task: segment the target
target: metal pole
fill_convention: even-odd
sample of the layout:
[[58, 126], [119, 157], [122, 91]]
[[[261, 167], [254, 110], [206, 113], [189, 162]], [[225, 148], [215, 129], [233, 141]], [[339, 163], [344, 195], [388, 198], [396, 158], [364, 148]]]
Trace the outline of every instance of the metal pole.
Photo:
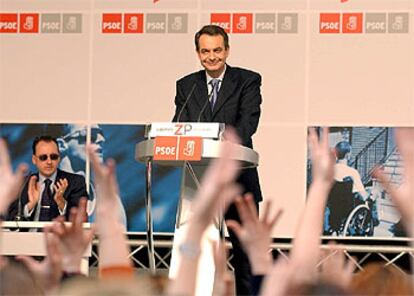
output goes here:
[[153, 236], [153, 232], [152, 209], [151, 186], [152, 163], [152, 159], [148, 158], [146, 162], [146, 196], [145, 200], [146, 208], [147, 240], [148, 252], [148, 256], [150, 271], [152, 274], [156, 274], [155, 261], [154, 240]]

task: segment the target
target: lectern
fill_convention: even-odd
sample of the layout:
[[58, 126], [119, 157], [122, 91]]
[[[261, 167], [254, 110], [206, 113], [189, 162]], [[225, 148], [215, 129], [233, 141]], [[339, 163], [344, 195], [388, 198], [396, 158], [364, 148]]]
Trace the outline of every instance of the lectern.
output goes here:
[[[224, 124], [214, 123], [154, 123], [147, 125], [145, 133], [145, 140], [136, 145], [135, 159], [146, 164], [146, 220], [149, 263], [151, 272], [155, 274], [155, 262], [154, 251], [151, 191], [152, 173], [152, 167], [153, 163], [170, 166], [183, 167], [179, 205], [177, 212], [177, 217], [176, 228], [180, 227], [182, 203], [184, 199], [192, 196], [199, 186], [199, 180], [208, 164], [210, 160], [219, 157], [220, 150], [224, 128]], [[258, 153], [247, 147], [237, 145], [237, 151], [233, 157], [236, 160], [240, 160], [242, 168], [254, 167], [258, 165], [259, 158]]]

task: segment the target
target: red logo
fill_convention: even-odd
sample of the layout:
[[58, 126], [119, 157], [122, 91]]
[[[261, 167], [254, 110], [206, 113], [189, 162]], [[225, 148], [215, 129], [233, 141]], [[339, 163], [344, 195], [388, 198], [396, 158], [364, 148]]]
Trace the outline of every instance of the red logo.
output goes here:
[[178, 141], [178, 137], [156, 137], [154, 141], [154, 154], [153, 159], [156, 160], [177, 160], [178, 153], [177, 152]]
[[143, 14], [141, 13], [139, 14], [124, 14], [124, 33], [143, 33]]
[[18, 24], [17, 21], [18, 15], [17, 14], [5, 13], [4, 14], [0, 14], [0, 33], [17, 33], [18, 28]]
[[210, 20], [211, 24], [216, 25], [221, 27], [228, 33], [230, 33], [231, 25], [231, 14], [229, 13], [212, 13], [210, 17]]
[[21, 33], [38, 33], [39, 31], [39, 14], [32, 13], [30, 14], [20, 14], [19, 27], [20, 34]]
[[338, 13], [321, 13], [320, 16], [319, 32], [322, 33], [340, 33], [340, 14]]
[[179, 152], [178, 159], [180, 160], [193, 161], [197, 161], [201, 160], [202, 141], [201, 137], [180, 137], [179, 140]]
[[122, 14], [119, 13], [115, 14], [104, 13], [102, 16], [102, 33], [122, 33]]
[[363, 14], [361, 13], [344, 13], [342, 17], [342, 32], [345, 33], [362, 33], [363, 23]]
[[245, 13], [236, 13], [234, 14], [233, 15], [233, 33], [252, 33], [253, 25], [253, 14]]

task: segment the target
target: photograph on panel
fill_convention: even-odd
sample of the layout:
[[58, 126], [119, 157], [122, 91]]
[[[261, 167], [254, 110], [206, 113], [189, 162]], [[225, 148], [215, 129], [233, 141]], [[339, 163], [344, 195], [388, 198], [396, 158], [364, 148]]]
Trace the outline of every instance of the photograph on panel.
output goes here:
[[[25, 205], [29, 202], [28, 191], [31, 176], [36, 176], [36, 180], [40, 182], [41, 164], [51, 162], [46, 166], [57, 173], [55, 183], [64, 174], [69, 183], [74, 183], [66, 174], [73, 174], [81, 178], [81, 183], [85, 183], [85, 191], [88, 198], [87, 207], [88, 221], [93, 222], [95, 218], [96, 202], [96, 190], [94, 185], [93, 174], [87, 165], [86, 144], [90, 143], [96, 145], [96, 151], [102, 162], [110, 158], [114, 159], [116, 163], [117, 180], [119, 185], [119, 219], [129, 232], [141, 232], [146, 230], [145, 201], [145, 164], [135, 161], [135, 145], [139, 142], [144, 140], [144, 125], [79, 124], [68, 123], [64, 124], [25, 124], [14, 124], [0, 124], [0, 136], [5, 138], [10, 149], [14, 169], [21, 162], [29, 164], [29, 172], [16, 205], [12, 207], [6, 219], [12, 221], [18, 219], [33, 221], [38, 221], [40, 213], [36, 213], [36, 207], [31, 215], [25, 212]], [[153, 209], [154, 231], [165, 232], [174, 232], [175, 212], [178, 200], [181, 170], [173, 167], [161, 167], [154, 165], [152, 190], [153, 194]], [[57, 141], [52, 145], [52, 149], [57, 149], [54, 153], [48, 153], [37, 155], [39, 151], [33, 152], [33, 144], [36, 138], [45, 136]], [[66, 190], [64, 198], [75, 203], [81, 196], [72, 196], [71, 192]], [[77, 192], [85, 192], [81, 189], [75, 188]], [[54, 159], [54, 154], [58, 154], [58, 158]], [[63, 213], [56, 211], [56, 216]], [[52, 194], [54, 188], [52, 183], [51, 188]], [[71, 189], [71, 184], [67, 188]], [[56, 162], [55, 166], [52, 161]]]
[[[334, 180], [327, 202], [324, 215], [323, 236], [352, 237], [367, 237], [384, 238], [407, 237], [400, 221], [400, 215], [396, 209], [389, 195], [373, 175], [374, 170], [379, 169], [383, 171], [395, 186], [399, 186], [402, 181], [401, 159], [397, 149], [394, 137], [394, 128], [390, 127], [329, 127], [329, 144], [335, 157]], [[312, 182], [312, 165], [308, 149], [307, 166], [307, 187]], [[318, 133], [321, 134], [321, 128], [317, 128]]]

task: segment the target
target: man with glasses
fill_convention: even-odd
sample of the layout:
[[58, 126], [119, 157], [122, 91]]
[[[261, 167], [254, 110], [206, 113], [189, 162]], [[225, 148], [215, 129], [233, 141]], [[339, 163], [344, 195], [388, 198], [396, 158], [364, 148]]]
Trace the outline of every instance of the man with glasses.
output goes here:
[[[86, 155], [87, 133], [88, 125], [70, 124], [65, 124], [57, 140], [61, 154], [61, 160], [59, 168], [66, 171], [84, 176], [86, 175], [86, 163], [87, 159]], [[103, 163], [104, 159], [103, 152], [103, 146], [106, 140], [102, 130], [98, 124], [90, 124], [90, 143], [96, 145], [96, 152]], [[87, 213], [90, 221], [94, 221], [94, 213], [96, 202], [95, 193], [95, 189], [92, 179], [89, 188], [89, 197], [87, 205]], [[127, 221], [125, 210], [120, 197], [119, 198], [119, 217], [120, 223], [126, 227]]]
[[23, 188], [19, 199], [11, 205], [9, 212], [9, 219], [13, 221], [17, 217], [32, 221], [50, 221], [58, 216], [63, 215], [68, 220], [71, 208], [78, 206], [80, 198], [88, 196], [84, 177], [76, 174], [69, 173], [58, 168], [61, 159], [57, 140], [49, 136], [41, 136], [34, 139], [32, 147], [32, 162], [36, 167], [38, 172], [29, 176]]

